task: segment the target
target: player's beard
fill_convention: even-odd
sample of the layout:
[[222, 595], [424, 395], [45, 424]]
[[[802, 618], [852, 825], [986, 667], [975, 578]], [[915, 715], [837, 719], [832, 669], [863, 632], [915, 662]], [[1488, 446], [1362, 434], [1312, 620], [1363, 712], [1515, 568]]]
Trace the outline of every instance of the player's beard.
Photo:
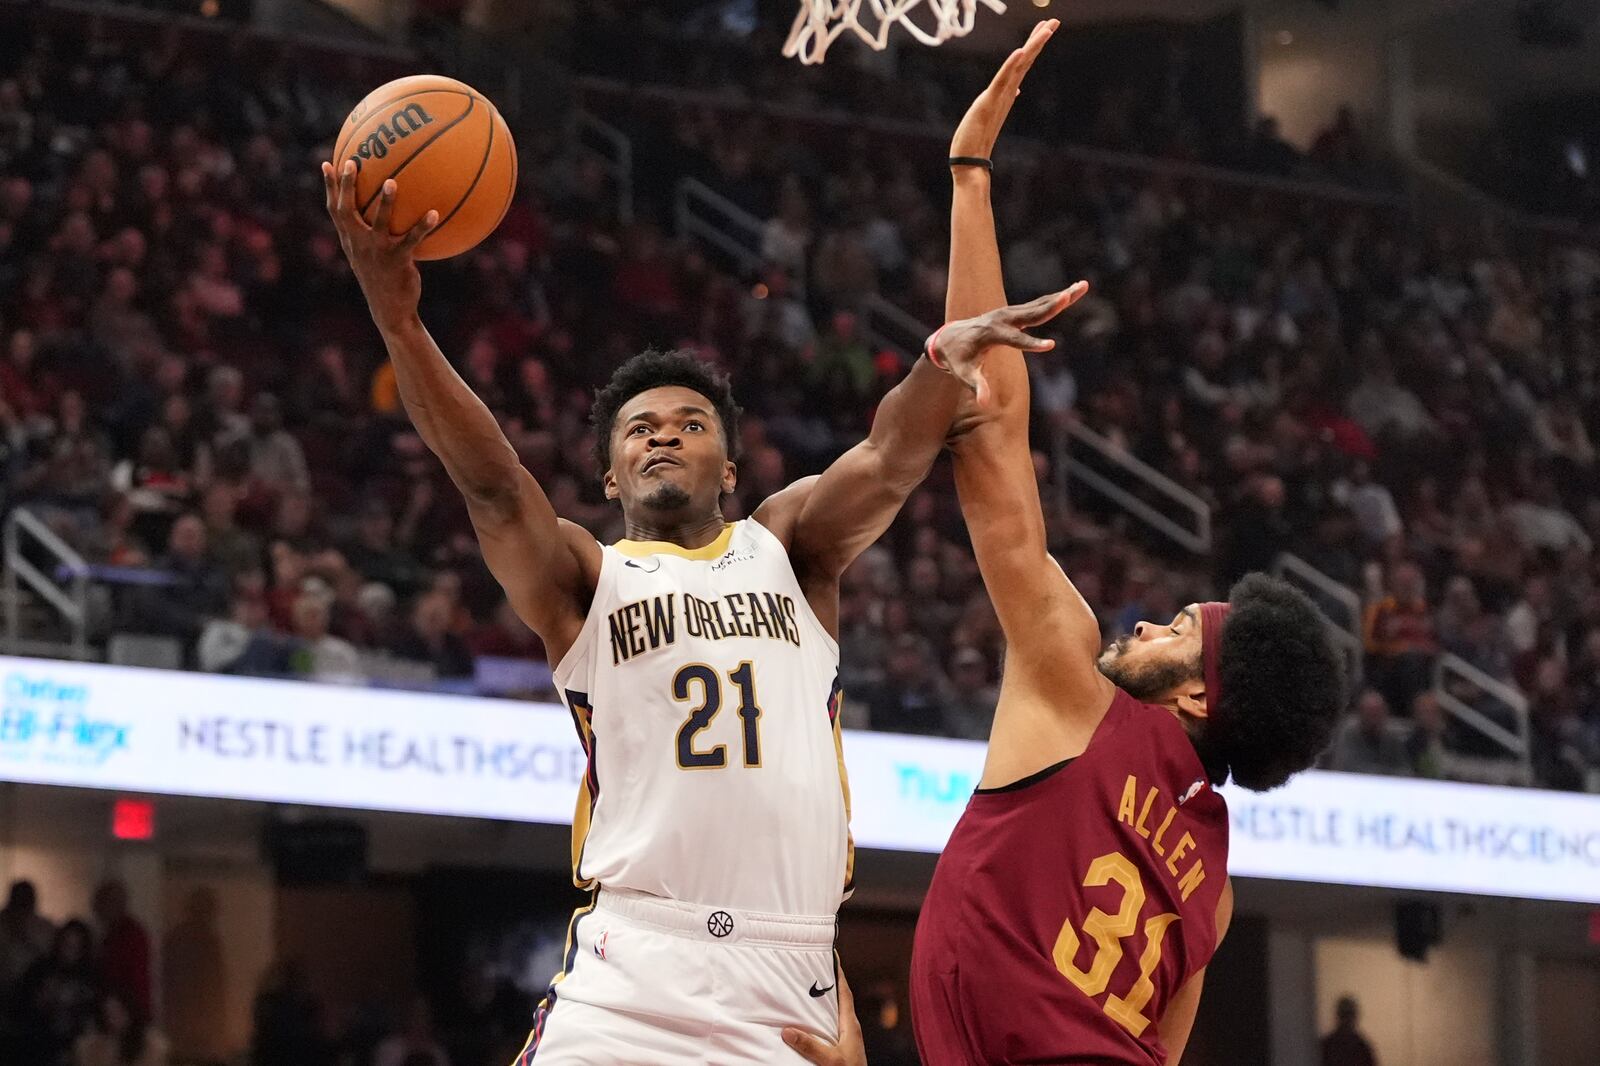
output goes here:
[[1179, 686], [1194, 679], [1198, 675], [1197, 664], [1168, 659], [1130, 661], [1126, 654], [1128, 638], [1124, 637], [1115, 642], [1097, 661], [1097, 665], [1103, 675], [1136, 699], [1148, 702], [1166, 696]]
[[688, 492], [680, 486], [669, 482], [663, 482], [641, 499], [642, 505], [653, 510], [664, 511], [682, 510], [692, 502]]

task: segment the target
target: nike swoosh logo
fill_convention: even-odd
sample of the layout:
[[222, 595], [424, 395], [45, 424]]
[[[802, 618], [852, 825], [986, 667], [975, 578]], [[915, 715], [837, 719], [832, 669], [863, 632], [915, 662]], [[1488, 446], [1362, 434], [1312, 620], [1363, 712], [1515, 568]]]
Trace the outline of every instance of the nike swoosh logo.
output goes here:
[[628, 560], [625, 565], [631, 567], [639, 569], [645, 572], [654, 572], [660, 568], [660, 564], [659, 560], [652, 560], [652, 565], [646, 566], [639, 562], [634, 560]]
[[810, 997], [815, 998], [819, 998], [834, 989], [835, 985], [831, 984], [825, 987], [819, 987], [815, 981], [809, 990]]

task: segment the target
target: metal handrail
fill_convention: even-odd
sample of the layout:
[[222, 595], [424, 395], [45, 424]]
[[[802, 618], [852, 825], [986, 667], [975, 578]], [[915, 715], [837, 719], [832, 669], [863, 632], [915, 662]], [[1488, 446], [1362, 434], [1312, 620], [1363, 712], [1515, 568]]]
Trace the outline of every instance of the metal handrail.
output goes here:
[[[1070, 450], [1064, 449], [1062, 468], [1133, 515], [1193, 553], [1204, 554], [1212, 547], [1212, 513], [1206, 502], [1165, 475], [1081, 425], [1072, 424], [1067, 434], [1096, 452], [1112, 466], [1193, 514], [1195, 529], [1185, 528], [1103, 473], [1071, 458]], [[680, 180], [675, 197], [676, 226], [680, 235], [697, 237], [730, 255], [747, 270], [762, 265], [759, 244], [764, 225], [759, 219], [694, 178]], [[895, 350], [906, 356], [917, 351], [931, 330], [905, 310], [874, 294], [863, 301], [863, 333], [873, 344]], [[717, 221], [705, 216], [714, 212], [721, 217]]]
[[[31, 511], [20, 507], [12, 510], [6, 519], [3, 532], [6, 639], [9, 647], [16, 648], [21, 640], [20, 587], [25, 585], [62, 616], [69, 626], [73, 653], [79, 659], [87, 657], [89, 567], [83, 558]], [[23, 554], [24, 538], [56, 559], [56, 566], [70, 574], [67, 592]]]
[[[1075, 421], [1067, 424], [1064, 436], [1058, 446], [1067, 476], [1078, 480], [1115, 502], [1131, 515], [1191, 552], [1201, 554], [1208, 552], [1213, 544], [1211, 507], [1205, 500], [1101, 435]], [[1096, 469], [1074, 458], [1066, 438], [1090, 449], [1111, 465], [1194, 515], [1195, 526], [1192, 530], [1184, 527]]]
[[[1522, 763], [1530, 782], [1532, 747], [1529, 709], [1527, 697], [1514, 687], [1490, 675], [1458, 656], [1444, 651], [1437, 657], [1434, 669], [1434, 692], [1441, 705], [1455, 717], [1505, 748]], [[1516, 722], [1516, 731], [1509, 730], [1454, 694], [1447, 685], [1447, 673], [1456, 675], [1511, 709]]]
[[1331, 577], [1293, 553], [1283, 551], [1273, 563], [1273, 574], [1281, 579], [1295, 578], [1345, 609], [1346, 622], [1342, 624], [1330, 617], [1327, 622], [1335, 641], [1341, 646], [1348, 658], [1347, 675], [1352, 688], [1360, 685], [1364, 675], [1365, 641], [1362, 629], [1363, 617], [1361, 599], [1355, 590]]
[[[677, 185], [674, 204], [675, 223], [680, 236], [694, 236], [706, 241], [737, 260], [742, 268], [752, 269], [761, 265], [762, 259], [758, 249], [762, 227], [760, 221], [739, 206], [696, 179], [684, 178]], [[701, 205], [713, 208], [727, 223], [732, 223], [754, 238], [753, 242], [740, 241], [729, 235], [726, 228], [702, 217], [696, 208]]]
[[631, 138], [617, 127], [584, 110], [575, 113], [575, 122], [579, 130], [588, 132], [607, 145], [610, 154], [602, 153], [608, 173], [616, 184], [618, 202], [618, 221], [624, 225], [631, 224], [634, 218], [634, 152]]

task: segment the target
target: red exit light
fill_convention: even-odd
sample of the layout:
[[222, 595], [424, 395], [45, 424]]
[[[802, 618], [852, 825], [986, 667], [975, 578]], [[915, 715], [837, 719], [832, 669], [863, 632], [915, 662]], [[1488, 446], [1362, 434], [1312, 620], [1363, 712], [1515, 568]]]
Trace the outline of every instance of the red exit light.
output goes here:
[[117, 799], [113, 807], [112, 830], [114, 838], [122, 840], [148, 840], [153, 838], [155, 825], [155, 811], [153, 802], [143, 800]]

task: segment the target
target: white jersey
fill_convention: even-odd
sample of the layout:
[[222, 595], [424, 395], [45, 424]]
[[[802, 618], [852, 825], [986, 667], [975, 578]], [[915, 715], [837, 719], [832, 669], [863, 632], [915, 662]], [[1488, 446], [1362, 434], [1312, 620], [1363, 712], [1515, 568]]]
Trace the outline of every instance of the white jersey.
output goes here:
[[833, 915], [848, 892], [853, 863], [846, 782], [839, 733], [838, 645], [811, 612], [782, 543], [758, 522], [748, 520], [729, 525], [714, 543], [695, 550], [659, 542], [621, 542], [604, 550], [591, 608], [577, 640], [554, 672], [555, 685], [571, 712], [590, 759], [574, 817], [573, 858], [576, 883], [632, 890], [675, 900], [791, 915]]

